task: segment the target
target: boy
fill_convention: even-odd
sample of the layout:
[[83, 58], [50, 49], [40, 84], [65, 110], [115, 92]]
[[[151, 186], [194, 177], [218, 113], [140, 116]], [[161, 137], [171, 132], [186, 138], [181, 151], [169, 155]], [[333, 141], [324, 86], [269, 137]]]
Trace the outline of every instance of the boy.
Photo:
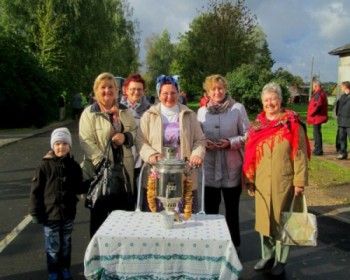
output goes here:
[[30, 212], [33, 223], [43, 224], [45, 239], [45, 247], [47, 259], [47, 267], [50, 280], [59, 280], [61, 275], [62, 279], [67, 280], [72, 279], [70, 271], [71, 255], [71, 235], [76, 212], [76, 206], [78, 199], [76, 195], [85, 192], [82, 183], [82, 171], [79, 165], [70, 154], [70, 150], [72, 146], [71, 134], [67, 128], [63, 127], [54, 130], [51, 135], [51, 149], [43, 158], [37, 168], [32, 183], [30, 195]]

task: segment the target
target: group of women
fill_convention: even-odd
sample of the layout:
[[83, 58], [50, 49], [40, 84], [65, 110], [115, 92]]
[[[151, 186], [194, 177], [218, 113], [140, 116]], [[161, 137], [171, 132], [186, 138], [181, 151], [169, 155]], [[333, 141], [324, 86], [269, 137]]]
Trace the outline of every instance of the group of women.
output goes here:
[[[176, 77], [163, 75], [158, 77], [156, 87], [159, 103], [151, 106], [145, 97], [145, 82], [139, 74], [132, 75], [124, 82], [122, 98], [117, 96], [118, 86], [112, 74], [103, 72], [96, 78], [93, 89], [97, 102], [84, 110], [80, 119], [79, 133], [81, 146], [85, 155], [83, 167], [85, 180], [91, 178], [96, 167], [103, 157], [104, 148], [108, 140], [113, 141], [109, 157], [113, 163], [114, 151], [122, 146], [125, 166], [131, 178], [137, 178], [142, 162], [152, 165], [163, 158], [163, 148], [167, 146], [175, 148], [179, 159], [188, 159], [190, 167], [204, 165], [205, 176], [205, 213], [210, 214], [218, 214], [222, 196], [225, 204], [225, 215], [232, 240], [238, 251], [241, 243], [239, 225], [239, 204], [242, 187], [248, 189], [249, 195], [255, 195], [256, 207], [256, 230], [260, 233], [262, 254], [254, 269], [258, 271], [270, 269], [272, 274], [277, 275], [283, 273], [288, 254], [288, 246], [284, 246], [279, 240], [280, 217], [281, 211], [288, 210], [293, 197], [303, 193], [303, 189], [308, 183], [307, 164], [309, 153], [308, 142], [304, 128], [297, 114], [282, 107], [282, 95], [280, 85], [273, 83], [267, 84], [263, 89], [261, 95], [263, 110], [251, 124], [244, 106], [232, 99], [228, 93], [228, 83], [222, 75], [210, 75], [204, 80], [203, 87], [208, 96], [206, 103], [198, 109], [197, 114], [179, 102], [179, 85]], [[125, 209], [125, 205], [116, 203], [112, 205], [104, 205], [100, 208], [91, 210], [90, 234], [93, 235], [111, 211], [118, 209]], [[198, 208], [197, 201], [198, 175], [196, 170], [192, 173], [193, 213]], [[134, 195], [137, 191], [135, 179], [131, 183]]]

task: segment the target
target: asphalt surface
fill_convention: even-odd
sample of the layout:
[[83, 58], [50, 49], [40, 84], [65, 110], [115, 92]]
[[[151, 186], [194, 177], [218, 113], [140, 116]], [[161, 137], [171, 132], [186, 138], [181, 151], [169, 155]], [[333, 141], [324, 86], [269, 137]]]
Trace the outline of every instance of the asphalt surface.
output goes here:
[[[34, 170], [40, 159], [49, 148], [50, 133], [54, 128], [66, 126], [70, 129], [73, 139], [72, 153], [78, 162], [82, 160], [82, 153], [78, 143], [78, 122], [69, 120], [65, 122], [56, 123], [42, 129], [20, 134], [0, 134], [0, 226], [0, 280], [47, 279], [42, 229], [40, 225], [31, 224], [28, 216], [28, 199], [30, 183]], [[324, 280], [333, 279], [348, 279], [350, 274], [350, 221], [344, 213], [340, 216], [335, 212], [345, 212], [342, 207], [337, 206], [333, 209], [322, 207], [318, 209], [309, 209], [317, 214], [318, 219], [319, 235], [317, 247], [292, 247], [285, 274], [278, 279]], [[258, 234], [254, 231], [254, 199], [242, 193], [240, 208], [240, 222], [242, 243], [240, 253], [243, 270], [240, 279], [277, 279], [263, 273], [256, 273], [253, 269], [253, 265], [260, 259], [260, 243]], [[85, 279], [83, 275], [84, 266], [83, 262], [85, 249], [89, 241], [88, 231], [89, 221], [89, 213], [81, 201], [78, 205], [78, 211], [73, 233], [72, 272], [74, 279]], [[224, 213], [223, 206], [220, 213]]]

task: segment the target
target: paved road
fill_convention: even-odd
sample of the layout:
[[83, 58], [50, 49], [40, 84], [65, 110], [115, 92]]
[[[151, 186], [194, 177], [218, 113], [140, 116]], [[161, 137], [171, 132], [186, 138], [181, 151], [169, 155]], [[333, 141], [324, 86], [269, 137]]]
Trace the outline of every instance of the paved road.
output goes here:
[[[49, 148], [50, 131], [43, 133], [0, 148], [1, 155], [0, 160], [0, 238], [2, 246], [11, 231], [23, 221], [23, 230], [18, 233], [17, 237], [0, 252], [0, 280], [6, 280], [36, 280], [47, 279], [42, 229], [40, 225], [27, 224], [25, 218], [28, 213], [28, 198], [30, 183], [34, 170], [40, 159]], [[319, 216], [318, 220], [319, 228], [319, 243], [317, 247], [293, 247], [290, 256], [285, 275], [281, 279], [297, 279], [306, 280], [315, 279], [323, 280], [336, 279], [348, 279], [350, 274], [350, 225], [331, 218]], [[242, 241], [240, 258], [244, 268], [240, 279], [271, 279], [268, 275], [255, 273], [252, 268], [260, 256], [259, 238], [254, 229], [254, 200], [243, 194], [241, 202], [241, 225]], [[89, 214], [81, 201], [78, 205], [78, 210], [73, 237], [72, 268], [74, 279], [83, 279], [83, 258], [85, 249], [89, 241], [88, 230]], [[78, 125], [76, 121], [68, 125], [73, 137], [73, 146], [72, 153], [79, 162], [83, 158], [77, 140]]]

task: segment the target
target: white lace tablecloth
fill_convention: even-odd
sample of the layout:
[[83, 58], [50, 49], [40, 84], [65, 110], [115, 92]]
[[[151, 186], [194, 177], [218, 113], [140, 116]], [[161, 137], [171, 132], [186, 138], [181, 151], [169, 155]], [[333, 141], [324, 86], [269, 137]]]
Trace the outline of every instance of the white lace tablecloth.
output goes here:
[[191, 219], [180, 223], [176, 221], [173, 229], [162, 229], [159, 224], [159, 213], [114, 211], [109, 216], [92, 239], [86, 249], [84, 263], [85, 269], [84, 274], [87, 279], [203, 279], [237, 279], [242, 267], [232, 242], [224, 216], [220, 215], [192, 215]]

